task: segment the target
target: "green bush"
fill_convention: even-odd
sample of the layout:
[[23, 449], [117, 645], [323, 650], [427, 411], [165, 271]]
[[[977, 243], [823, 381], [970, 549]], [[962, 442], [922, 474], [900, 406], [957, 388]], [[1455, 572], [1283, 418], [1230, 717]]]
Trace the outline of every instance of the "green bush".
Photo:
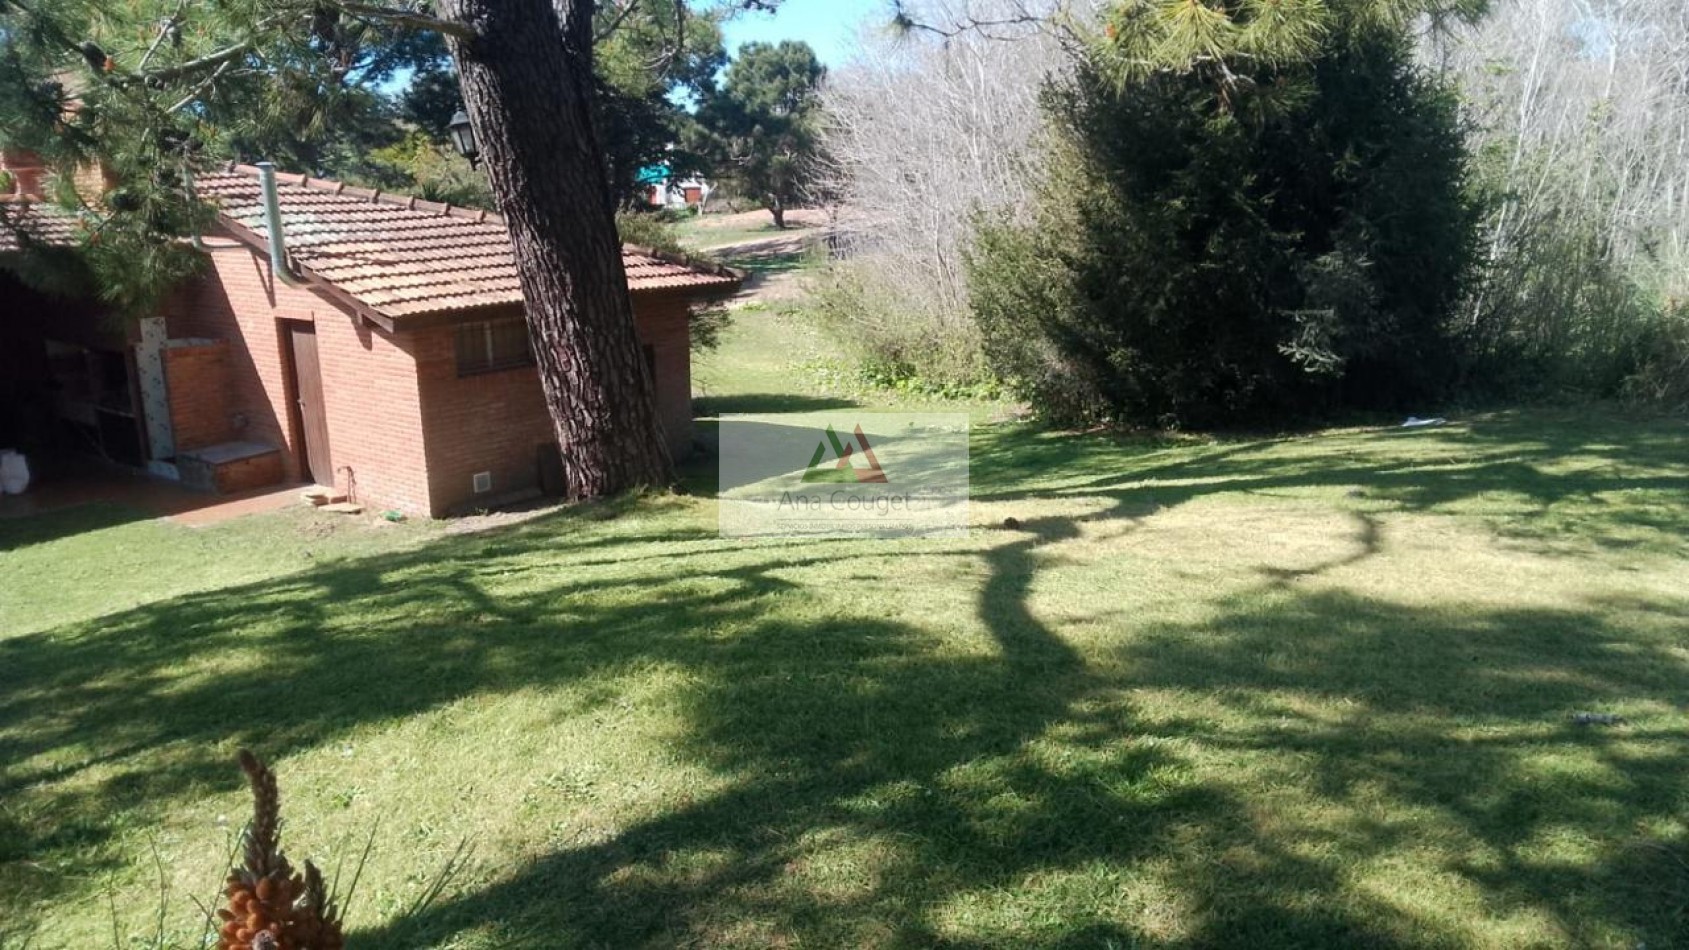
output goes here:
[[731, 326], [733, 319], [732, 313], [725, 305], [715, 304], [693, 306], [689, 314], [689, 332], [690, 348], [695, 352], [713, 351], [719, 346], [723, 333]]
[[1671, 300], [1662, 311], [1646, 344], [1642, 349], [1638, 367], [1624, 380], [1620, 394], [1635, 404], [1681, 413], [1689, 413], [1689, 307], [1684, 301]]
[[910, 281], [921, 276], [895, 267], [897, 262], [873, 254], [865, 257], [831, 261], [815, 272], [809, 282], [811, 312], [830, 337], [870, 376], [881, 379], [921, 379], [943, 390], [970, 390], [995, 380], [983, 356], [979, 328], [965, 307], [948, 307], [941, 296], [906, 292]]
[[495, 210], [496, 203], [484, 174], [449, 146], [433, 141], [422, 130], [414, 130], [393, 144], [363, 153], [348, 154], [341, 162], [341, 176], [350, 183], [410, 193], [427, 200], [444, 202], [462, 207]]
[[1617, 396], [1664, 330], [1661, 307], [1620, 261], [1616, 261], [1600, 235], [1602, 229], [1574, 213], [1553, 210], [1517, 224], [1504, 252], [1487, 270], [1483, 284], [1470, 303], [1470, 320], [1463, 328], [1464, 388], [1475, 396], [1494, 399], [1601, 398]]
[[1342, 408], [1420, 408], [1450, 390], [1457, 374], [1451, 319], [1475, 260], [1478, 208], [1467, 183], [1468, 161], [1455, 99], [1447, 88], [1414, 66], [1408, 39], [1398, 31], [1373, 27], [1336, 37], [1307, 63], [1255, 69], [1217, 93], [1211, 74], [1165, 70], [1125, 80], [1093, 62], [1047, 96], [1057, 149], [1030, 226], [985, 221], [969, 259], [972, 302], [991, 364], [1044, 416], [1061, 423], [1097, 422], [1202, 427], [1303, 417]]
[[616, 213], [616, 226], [622, 243], [649, 248], [667, 253], [682, 254], [686, 252], [672, 219], [665, 212], [624, 210]]
[[1689, 382], [1684, 379], [1689, 346], [1683, 302], [1687, 262], [1668, 235], [1643, 225], [1616, 227], [1611, 210], [1614, 184], [1597, 171], [1586, 176], [1587, 169], [1546, 156], [1516, 160], [1510, 151], [1491, 149], [1479, 171], [1485, 187], [1496, 194], [1492, 257], [1461, 321], [1460, 344], [1464, 361], [1464, 390], [1475, 398], [1509, 400], [1623, 399], [1658, 407], [1681, 408], [1689, 403]]

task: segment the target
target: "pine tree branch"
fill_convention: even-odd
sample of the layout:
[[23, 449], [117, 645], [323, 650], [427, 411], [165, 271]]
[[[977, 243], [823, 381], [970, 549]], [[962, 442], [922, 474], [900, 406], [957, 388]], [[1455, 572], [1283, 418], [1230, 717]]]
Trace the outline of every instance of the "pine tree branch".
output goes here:
[[333, 4], [348, 13], [416, 29], [435, 32], [462, 40], [473, 40], [477, 32], [469, 25], [440, 18], [419, 11], [344, 1]]
[[[153, 85], [160, 84], [182, 78], [204, 69], [215, 69], [232, 62], [256, 48], [258, 39], [253, 38], [181, 64], [150, 71], [144, 69], [170, 30], [162, 28], [140, 63], [140, 67], [132, 74], [106, 77], [111, 84], [120, 87], [136, 80]], [[25, 0], [3, 0], [6, 4], [34, 19], [37, 27], [50, 45], [56, 45], [76, 55], [87, 55], [84, 46], [59, 30], [51, 19], [42, 17]], [[254, 32], [260, 32], [282, 22], [282, 17], [276, 16], [260, 21]], [[170, 20], [170, 24], [178, 25], [187, 1], [183, 0]]]
[[178, 30], [180, 21], [188, 0], [179, 0], [176, 9], [169, 17], [162, 21], [156, 36], [137, 66], [137, 71], [144, 72], [166, 39]]
[[232, 62], [224, 62], [217, 69], [190, 92], [165, 110], [166, 114], [172, 114], [185, 108], [196, 100], [207, 91], [227, 72]]
[[204, 70], [215, 70], [243, 57], [254, 50], [258, 44], [257, 38], [252, 38], [198, 58], [173, 66], [135, 74], [133, 78], [150, 83], [161, 83], [181, 79]]
[[[281, 15], [261, 20], [254, 29], [255, 36], [217, 51], [177, 65], [150, 71], [138, 71], [134, 77], [149, 83], [171, 82], [207, 70], [216, 70], [239, 59], [257, 48], [262, 33], [285, 22]], [[469, 26], [437, 18], [417, 11], [372, 5], [359, 2], [343, 2], [335, 5], [347, 13], [421, 30], [427, 30], [464, 39], [474, 38], [474, 30]]]
[[686, 3], [682, 0], [676, 0], [674, 5], [675, 15], [674, 27], [675, 31], [673, 43], [666, 46], [655, 56], [644, 63], [646, 70], [659, 74], [665, 74], [669, 68], [684, 52], [686, 35], [685, 30]]
[[639, 7], [641, 0], [629, 0], [626, 4], [619, 10], [613, 20], [600, 30], [596, 31], [594, 38], [595, 42], [600, 42], [606, 39], [617, 30], [628, 17]]

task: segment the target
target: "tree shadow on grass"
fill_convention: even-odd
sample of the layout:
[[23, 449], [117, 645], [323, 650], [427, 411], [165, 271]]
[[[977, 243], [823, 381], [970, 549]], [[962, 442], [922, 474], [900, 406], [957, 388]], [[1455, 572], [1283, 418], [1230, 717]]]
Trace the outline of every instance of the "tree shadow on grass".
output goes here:
[[748, 288], [754, 288], [758, 282], [757, 278], [773, 274], [782, 274], [800, 271], [811, 265], [815, 254], [803, 240], [789, 240], [764, 241], [760, 246], [755, 246], [745, 249], [730, 249], [725, 253], [718, 251], [714, 255], [723, 263], [749, 272], [753, 277], [746, 282]]
[[15, 553], [33, 545], [47, 543], [83, 533], [102, 530], [157, 517], [154, 513], [127, 505], [101, 501], [93, 501], [47, 512], [43, 515], [0, 516], [0, 554]]
[[1075, 498], [1105, 498], [1115, 514], [1130, 514], [1151, 505], [1167, 507], [1226, 493], [1272, 494], [1347, 489], [1354, 507], [1371, 506], [1414, 512], [1452, 512], [1477, 502], [1492, 507], [1491, 526], [1501, 535], [1548, 550], [1560, 542], [1655, 550], [1689, 550], [1689, 423], [1669, 417], [1637, 418], [1583, 413], [1494, 414], [1466, 424], [1427, 429], [1336, 432], [1309, 437], [1226, 440], [1199, 447], [1165, 437], [1104, 436], [1044, 431], [1027, 426], [991, 426], [975, 435], [972, 497], [984, 501]]
[[[1670, 630], [1652, 638], [1612, 625], [1610, 604], [1586, 610], [1409, 610], [1338, 591], [1279, 591], [1230, 599], [1201, 633], [1177, 625], [1147, 631], [1116, 657], [1144, 688], [1192, 691], [1213, 697], [1215, 716], [1169, 721], [1161, 727], [1230, 761], [1280, 760], [1302, 774], [1302, 813], [1276, 815], [1278, 843], [1376, 857], [1428, 847], [1445, 852], [1440, 869], [1454, 882], [1444, 901], [1479, 896], [1489, 912], [1546, 914], [1571, 945], [1605, 945], [1614, 928], [1636, 934], [1650, 947], [1682, 940], [1689, 879], [1677, 856], [1653, 849], [1638, 829], [1681, 821], [1689, 762], [1689, 732], [1677, 711], [1689, 692], [1689, 672]], [[1220, 883], [1230, 895], [1207, 927], [1216, 935], [1236, 933], [1254, 900], [1237, 898], [1298, 885], [1277, 875]], [[1624, 709], [1638, 720], [1613, 729], [1578, 726], [1573, 711]], [[1588, 841], [1601, 858], [1569, 862], [1555, 844]], [[1689, 615], [1689, 600], [1629, 605], [1678, 617]], [[1187, 868], [1186, 886], [1213, 891], [1218, 878]]]
[[739, 393], [734, 394], [697, 397], [694, 401], [697, 416], [706, 418], [735, 413], [748, 413], [769, 414], [830, 411], [856, 408], [862, 405], [856, 400], [847, 398], [802, 396], [783, 393]]
[[[1372, 601], [1298, 584], [1340, 562], [1263, 580], [1246, 594], [1215, 602], [1208, 620], [1160, 626], [1122, 620], [1118, 646], [1083, 653], [1032, 608], [1036, 580], [1088, 526], [1070, 517], [1038, 517], [963, 545], [908, 549], [977, 573], [972, 618], [941, 617], [980, 634], [972, 649], [941, 648], [932, 629], [891, 620], [890, 599], [924, 595], [898, 586], [893, 552], [869, 543], [742, 543], [642, 518], [592, 531], [576, 510], [515, 528], [147, 606], [88, 625], [0, 642], [0, 798], [24, 803], [5, 831], [22, 843], [0, 854], [8, 915], [63, 893], [73, 882], [16, 869], [24, 861], [94, 873], [119, 861], [110, 839], [119, 826], [156, 819], [166, 803], [238, 785], [227, 761], [244, 744], [275, 758], [328, 744], [358, 727], [412, 717], [464, 697], [576, 686], [587, 706], [619, 701], [618, 676], [653, 663], [685, 669], [673, 754], [726, 780], [721, 788], [626, 825], [606, 840], [556, 847], [417, 915], [358, 933], [359, 945], [407, 948], [484, 937], [499, 946], [844, 945], [863, 946], [1426, 947], [1474, 945], [1460, 912], [1438, 913], [1355, 883], [1355, 870], [1400, 859], [1464, 894], [1471, 914], [1545, 914], [1573, 944], [1618, 932], [1665, 947], [1680, 935], [1681, 885], [1624, 843], [1680, 813], [1686, 736], [1680, 722], [1642, 719], [1628, 734], [1571, 728], [1570, 709], [1630, 704], [1653, 710], [1681, 701], [1689, 680], [1668, 623], [1651, 639], [1619, 616], [1681, 617], [1685, 603], [1601, 603], [1577, 610], [1432, 609]], [[1612, 843], [1606, 860], [1567, 864], [1542, 855], [1539, 843], [1558, 834]], [[1239, 447], [1209, 462], [1259, 484], [1270, 477]], [[1382, 542], [1362, 513], [1349, 562], [1371, 556]], [[1175, 486], [1202, 475], [1173, 463], [1156, 476]], [[96, 762], [113, 774], [96, 784], [65, 781]], [[1132, 531], [1133, 518], [1104, 513], [1111, 530]], [[840, 590], [858, 569], [879, 583]], [[1425, 841], [1448, 842], [1434, 858], [1416, 852]], [[1116, 510], [1142, 501], [1118, 488]], [[1556, 757], [1581, 766], [1556, 776]]]
[[[11, 763], [0, 776], [0, 792], [26, 801], [34, 820], [19, 830], [18, 858], [39, 864], [72, 863], [86, 871], [114, 865], [90, 860], [115, 830], [113, 815], [142, 816], [194, 789], [233, 787], [228, 752], [247, 745], [276, 758], [325, 743], [365, 723], [405, 718], [465, 696], [604, 679], [632, 664], [679, 663], [703, 684], [687, 705], [681, 751], [744, 780], [736, 791], [601, 849], [591, 860], [605, 872], [646, 859], [655, 841], [729, 848], [748, 857], [721, 872], [727, 879], [750, 880], [771, 867], [768, 815], [786, 826], [847, 827], [855, 813], [881, 805], [842, 800], [893, 782], [887, 827], [920, 826], [932, 809], [960, 807], [968, 796], [940, 788], [945, 770], [980, 756], [1005, 756], [1058, 718], [1088, 687], [1075, 656], [1033, 624], [1004, 625], [999, 657], [947, 659], [932, 656], [918, 631], [876, 618], [871, 592], [847, 614], [796, 624], [774, 609], [780, 599], [806, 593], [785, 575], [800, 568], [843, 563], [852, 555], [836, 546], [739, 546], [666, 533], [620, 535], [614, 573], [592, 571], [602, 539], [572, 538], [562, 523], [445, 542], [422, 552], [336, 564], [272, 582], [174, 599], [79, 629], [0, 641], [0, 761]], [[615, 918], [597, 918], [610, 942], [662, 930], [661, 919], [640, 920], [631, 903], [591, 899], [593, 907], [622, 906]], [[1067, 800], [1070, 817], [1039, 819], [1052, 844], [1063, 825], [1119, 820], [1103, 797]], [[1123, 776], [1149, 769], [1155, 755], [1124, 748], [1108, 756]], [[94, 764], [117, 768], [115, 776], [74, 790], [61, 783]], [[483, 579], [526, 571], [521, 594], [493, 595]], [[64, 882], [33, 880], [12, 898], [48, 900]], [[644, 564], [636, 552], [658, 543], [697, 547]], [[1004, 776], [1013, 786], [1047, 783], [1034, 769]], [[638, 599], [605, 596], [641, 582], [650, 585]], [[724, 626], [745, 631], [727, 640], [713, 633]], [[922, 876], [919, 864], [892, 873]]]
[[[1651, 730], [1644, 749], [1606, 755], [1609, 736], [1568, 726], [1565, 712], [1582, 704], [1661, 701], [1689, 683], [1669, 644], [1628, 640], [1592, 610], [1443, 614], [1290, 588], [1277, 578], [1225, 609], [1212, 625], [1151, 630], [1099, 672], [1037, 620], [1025, 601], [1045, 547], [1078, 536], [1073, 522], [1040, 518], [988, 550], [979, 611], [999, 651], [991, 657], [941, 661], [910, 647], [914, 632], [860, 618], [813, 628], [765, 625], [720, 652], [687, 711], [686, 753], [740, 780], [729, 792], [630, 827], [608, 842], [556, 851], [488, 886], [363, 936], [371, 946], [426, 946], [498, 921], [497, 940], [516, 945], [698, 945], [1314, 947], [1471, 947], [1455, 921], [1350, 886], [1354, 867], [1411, 853], [1424, 833], [1461, 839], [1434, 872], [1462, 882], [1497, 911], [1547, 914], [1574, 943], [1618, 927], [1656, 942], [1675, 933], [1685, 884], [1624, 845], [1638, 822], [1675, 816], [1689, 744], [1679, 723]], [[1244, 778], [1201, 780], [1183, 747], [1211, 756], [1283, 758], [1307, 773], [1304, 793], [1332, 815], [1299, 827], [1297, 816], [1263, 814]], [[1248, 715], [1249, 729], [1166, 717], [1141, 709], [1133, 693], [1144, 689], [1211, 693]], [[1186, 905], [1182, 925], [1160, 934], [1125, 910], [1145, 865]], [[1531, 768], [1545, 754], [1594, 754], [1623, 780], [1573, 779], [1546, 795]], [[1606, 859], [1580, 867], [1531, 856], [1529, 844], [1546, 834], [1585, 833], [1613, 842]], [[842, 842], [869, 844], [876, 855], [850, 888], [828, 887], [822, 872]], [[1351, 710], [1336, 721], [1298, 721], [1283, 700], [1291, 693]], [[1036, 907], [1051, 880], [1068, 890]]]

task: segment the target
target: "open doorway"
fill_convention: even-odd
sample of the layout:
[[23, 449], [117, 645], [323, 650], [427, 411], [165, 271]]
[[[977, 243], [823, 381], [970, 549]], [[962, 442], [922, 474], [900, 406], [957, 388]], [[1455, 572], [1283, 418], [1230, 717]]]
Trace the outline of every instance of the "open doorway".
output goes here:
[[63, 429], [63, 438], [79, 451], [125, 465], [139, 467], [145, 463], [144, 442], [131, 357], [127, 351], [98, 349], [48, 338], [44, 343], [56, 419]]

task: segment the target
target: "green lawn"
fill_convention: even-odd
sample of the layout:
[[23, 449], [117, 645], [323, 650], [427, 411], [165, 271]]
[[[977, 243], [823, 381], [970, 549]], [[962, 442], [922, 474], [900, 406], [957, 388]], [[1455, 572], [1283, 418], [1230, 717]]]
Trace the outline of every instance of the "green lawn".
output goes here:
[[[281, 775], [289, 852], [331, 864], [377, 835], [351, 914], [355, 947], [983, 946], [1046, 947], [1664, 947], [1689, 945], [1689, 426], [1589, 411], [1498, 414], [1432, 430], [1338, 430], [1303, 437], [1165, 441], [1040, 433], [1017, 425], [978, 425], [973, 438], [974, 532], [951, 541], [748, 541], [716, 538], [708, 467], [689, 473], [690, 494], [587, 506], [477, 535], [419, 522], [378, 528], [297, 511], [195, 530], [91, 508], [0, 526], [0, 930], [37, 947], [112, 946], [112, 929], [148, 933], [163, 872], [175, 936], [197, 934], [192, 898], [210, 895], [246, 804], [233, 752], [245, 745], [272, 759]], [[874, 396], [817, 389], [803, 365], [828, 347], [789, 315], [752, 310], [700, 369], [709, 412], [872, 404]], [[464, 840], [474, 849], [466, 870], [423, 913], [404, 914]], [[1623, 715], [1622, 726], [1576, 726], [1580, 710]]]

